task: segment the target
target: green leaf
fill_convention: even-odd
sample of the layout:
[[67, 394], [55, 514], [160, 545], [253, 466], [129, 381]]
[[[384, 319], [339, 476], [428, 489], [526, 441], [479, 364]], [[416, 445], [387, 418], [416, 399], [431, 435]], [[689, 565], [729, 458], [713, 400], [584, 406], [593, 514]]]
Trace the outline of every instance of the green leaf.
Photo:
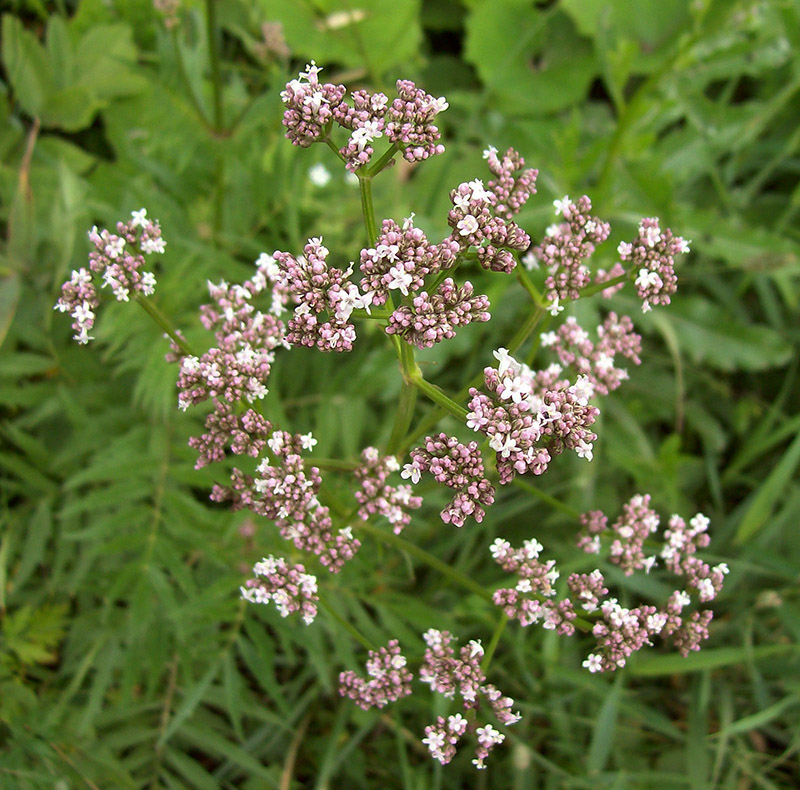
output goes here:
[[542, 114], [561, 110], [583, 99], [597, 69], [590, 44], [579, 36], [569, 18], [562, 13], [548, 14], [538, 10], [525, 0], [511, 0], [501, 3], [484, 0], [475, 5], [468, 18], [465, 56], [476, 68], [489, 94], [496, 98], [499, 108], [511, 114]]
[[767, 521], [772, 514], [779, 500], [784, 493], [787, 486], [793, 478], [800, 462], [800, 434], [798, 434], [778, 463], [765, 480], [759, 486], [739, 525], [736, 536], [737, 542], [745, 542], [755, 534]]
[[24, 28], [18, 18], [7, 13], [2, 20], [2, 56], [5, 69], [17, 99], [26, 112], [35, 117], [39, 116], [45, 108], [45, 103], [55, 86], [55, 80], [52, 67], [45, 51], [35, 36]]
[[680, 674], [731, 666], [752, 661], [760, 661], [782, 653], [800, 653], [800, 644], [780, 644], [749, 647], [705, 648], [686, 657], [678, 655], [638, 656], [630, 664], [629, 670], [632, 675], [645, 677]]
[[[704, 364], [723, 371], [743, 370], [756, 371], [783, 365], [792, 357], [792, 346], [772, 329], [762, 325], [744, 324], [733, 318], [723, 309], [707, 299], [697, 296], [673, 297], [668, 318], [680, 343], [681, 351], [697, 364]], [[643, 327], [655, 327], [654, 313], [640, 315], [637, 320]]]

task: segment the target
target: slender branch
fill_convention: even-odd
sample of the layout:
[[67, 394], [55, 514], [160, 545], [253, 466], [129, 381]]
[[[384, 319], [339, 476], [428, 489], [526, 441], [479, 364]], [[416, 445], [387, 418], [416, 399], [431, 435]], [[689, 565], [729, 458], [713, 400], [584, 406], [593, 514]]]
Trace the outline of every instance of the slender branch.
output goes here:
[[329, 615], [351, 635], [355, 641], [356, 641], [368, 650], [376, 650], [375, 646], [364, 636], [348, 621], [343, 617], [331, 606], [323, 595], [318, 592], [319, 601], [321, 605]]
[[394, 157], [399, 150], [397, 144], [393, 143], [392, 144], [371, 167], [368, 168], [366, 172], [369, 177], [373, 177], [379, 173], [388, 166], [391, 161], [393, 161]]
[[507, 624], [509, 619], [507, 615], [503, 613], [500, 618], [491, 639], [490, 643], [485, 652], [481, 665], [481, 670], [486, 674], [502, 634]]
[[185, 340], [181, 337], [168, 318], [153, 304], [147, 299], [138, 293], [133, 297], [151, 317], [156, 323], [176, 344], [184, 353], [190, 356], [195, 356], [194, 352]]
[[493, 603], [492, 595], [489, 591], [469, 577], [448, 565], [433, 555], [411, 542], [395, 534], [376, 527], [368, 522], [364, 522], [356, 528], [360, 531], [364, 531], [384, 543], [406, 552], [439, 572], [461, 587], [470, 591], [487, 601]]
[[462, 422], [466, 421], [468, 415], [468, 411], [462, 407], [447, 395], [438, 387], [428, 382], [419, 373], [411, 378], [414, 385], [427, 397]]
[[331, 149], [342, 162], [346, 161], [344, 157], [336, 145], [328, 135], [321, 140]]
[[591, 296], [597, 293], [620, 284], [623, 284], [627, 282], [630, 274], [626, 273], [601, 283], [594, 283], [584, 288], [580, 292], [580, 298]]
[[542, 296], [531, 280], [524, 267], [519, 264], [516, 268], [518, 280], [529, 294], [537, 307], [545, 307], [546, 303]]
[[399, 449], [403, 446], [402, 440], [409, 428], [413, 415], [416, 402], [417, 390], [412, 381], [404, 380], [398, 405], [395, 420], [390, 438], [387, 447], [387, 453], [391, 455], [398, 454]]
[[370, 247], [374, 247], [377, 239], [377, 232], [372, 195], [371, 176], [363, 176], [359, 175], [359, 182], [361, 197], [361, 202], [368, 242]]
[[580, 512], [573, 508], [518, 477], [514, 477], [513, 484], [518, 487], [535, 496], [555, 509], [559, 510], [572, 518], [578, 522], [580, 518]]

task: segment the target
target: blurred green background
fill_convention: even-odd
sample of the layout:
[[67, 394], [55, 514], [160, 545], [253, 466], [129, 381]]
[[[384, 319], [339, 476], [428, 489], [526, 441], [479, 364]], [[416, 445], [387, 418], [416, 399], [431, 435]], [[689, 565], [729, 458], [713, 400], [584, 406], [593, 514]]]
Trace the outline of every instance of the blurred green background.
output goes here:
[[[14, 788], [627, 788], [795, 788], [800, 786], [800, 484], [800, 388], [798, 384], [800, 237], [800, 6], [793, 0], [557, 0], [548, 3], [517, 0], [218, 0], [152, 3], [148, 0], [7, 0], [3, 5], [0, 125], [0, 788]], [[419, 743], [424, 726], [440, 712], [423, 691], [382, 712], [364, 713], [335, 694], [338, 671], [363, 666], [364, 652], [327, 612], [310, 627], [238, 601], [238, 586], [256, 559], [287, 548], [271, 526], [211, 504], [206, 497], [220, 470], [195, 471], [186, 439], [200, 430], [202, 414], [176, 410], [175, 373], [159, 331], [135, 304], [105, 306], [88, 349], [72, 343], [68, 317], [52, 312], [62, 280], [86, 261], [88, 227], [113, 225], [144, 205], [161, 222], [167, 245], [154, 301], [201, 348], [211, 343], [196, 317], [209, 279], [243, 280], [261, 251], [300, 251], [306, 237], [323, 235], [334, 264], [347, 264], [365, 243], [358, 193], [327, 148], [295, 149], [282, 136], [280, 90], [313, 57], [328, 80], [390, 92], [396, 78], [409, 78], [451, 105], [439, 118], [448, 151], [416, 169], [398, 165], [376, 181], [376, 214], [400, 220], [412, 212], [432, 239], [447, 233], [448, 190], [463, 180], [488, 177], [480, 151], [514, 145], [540, 173], [539, 189], [518, 220], [537, 241], [552, 220], [552, 198], [587, 193], [613, 233], [594, 261], [607, 269], [642, 216], [654, 216], [692, 242], [671, 307], [645, 315], [624, 291], [610, 306], [631, 314], [644, 338], [643, 364], [620, 390], [603, 401], [594, 462], [560, 458], [538, 485], [576, 509], [603, 508], [613, 516], [634, 492], [650, 493], [661, 514], [706, 512], [712, 522], [711, 558], [731, 565], [706, 649], [687, 658], [647, 651], [613, 677], [593, 677], [579, 667], [590, 642], [509, 625], [491, 667], [490, 680], [515, 699], [524, 717], [478, 775], [467, 747], [443, 770]], [[386, 442], [401, 380], [389, 345], [365, 330], [353, 354], [344, 357], [297, 350], [277, 361], [265, 407], [276, 425], [318, 436], [318, 454], [353, 459], [364, 446]], [[422, 654], [421, 631], [449, 627], [461, 641], [491, 635], [498, 612], [406, 555], [372, 543], [338, 577], [319, 577], [335, 608], [378, 645], [395, 636], [413, 656]], [[453, 530], [437, 520], [443, 494], [430, 488], [427, 504], [404, 535], [492, 590], [506, 580], [486, 552], [493, 537], [538, 538], [566, 572], [593, 567], [574, 547], [575, 522], [517, 489], [502, 492], [483, 524]], [[529, 304], [513, 278], [469, 272], [497, 308], [492, 323], [467, 327], [453, 340], [422, 355], [426, 378], [455, 393], [511, 335]], [[626, 578], [603, 567], [625, 600], [663, 600], [671, 589], [659, 578]], [[599, 317], [596, 298], [570, 308], [587, 327]], [[322, 162], [332, 171], [326, 186], [312, 184], [308, 170]]]

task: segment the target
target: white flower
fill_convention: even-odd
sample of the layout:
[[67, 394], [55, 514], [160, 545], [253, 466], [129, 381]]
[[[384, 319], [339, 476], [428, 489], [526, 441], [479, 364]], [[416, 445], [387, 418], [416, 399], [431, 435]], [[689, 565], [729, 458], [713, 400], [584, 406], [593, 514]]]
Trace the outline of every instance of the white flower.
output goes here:
[[115, 259], [121, 255], [125, 244], [125, 239], [121, 237], [113, 237], [113, 239], [107, 243], [104, 250], [106, 255], [111, 259]]
[[658, 289], [662, 287], [663, 283], [658, 273], [645, 268], [641, 268], [635, 283], [637, 287], [644, 289], [651, 287]]
[[485, 726], [477, 729], [476, 734], [479, 743], [483, 746], [489, 748], [497, 744], [501, 744], [506, 737], [490, 724], [486, 724]]
[[417, 462], [415, 460], [414, 462], [405, 464], [401, 472], [401, 477], [404, 479], [411, 479], [412, 483], [417, 484], [421, 478], [421, 469], [417, 466]]
[[469, 722], [459, 713], [448, 716], [447, 725], [449, 730], [459, 735], [463, 734]]
[[313, 185], [322, 188], [326, 186], [331, 181], [331, 173], [323, 164], [319, 163], [309, 169], [308, 174], [309, 179]]
[[481, 657], [484, 655], [484, 650], [481, 644], [481, 640], [472, 640], [467, 644], [470, 649], [470, 658]]
[[479, 229], [479, 225], [477, 219], [473, 215], [469, 214], [457, 223], [457, 225], [460, 235], [467, 236], [474, 234]]
[[142, 278], [140, 284], [143, 295], [148, 296], [152, 295], [155, 289], [156, 281], [155, 275], [151, 272], [143, 272]]
[[559, 304], [559, 299], [557, 296], [553, 301], [547, 308], [547, 309], [551, 316], [556, 316], [564, 310], [564, 307]]
[[147, 212], [145, 208], [132, 212], [132, 219], [131, 223], [130, 223], [132, 227], [145, 227], [149, 222], [146, 218], [146, 214]]
[[477, 201], [484, 202], [488, 202], [490, 198], [489, 194], [485, 189], [483, 183], [480, 179], [476, 179], [468, 183], [468, 185], [471, 189], [471, 199]]
[[388, 289], [399, 289], [402, 295], [408, 296], [408, 288], [411, 284], [413, 279], [410, 273], [407, 272], [402, 265], [398, 265], [391, 268], [388, 273], [391, 278], [387, 285]]
[[339, 529], [339, 533], [343, 538], [349, 542], [354, 539], [351, 526], [347, 526]]
[[553, 331], [549, 332], [545, 332], [540, 335], [540, 342], [542, 347], [549, 347], [556, 344], [558, 341], [558, 336], [556, 332]]
[[355, 143], [359, 151], [363, 151], [367, 144], [373, 140], [383, 135], [378, 121], [366, 121], [362, 126], [353, 131], [351, 137], [351, 141]]
[[617, 250], [619, 255], [624, 259], [627, 259], [631, 255], [632, 251], [632, 244], [625, 242], [621, 242], [618, 246]]
[[166, 241], [161, 238], [154, 239], [146, 238], [141, 241], [140, 246], [143, 253], [150, 254], [154, 252], [162, 254], [165, 252]]
[[301, 446], [304, 450], [311, 451], [319, 442], [313, 437], [311, 432], [300, 436]]
[[562, 199], [558, 199], [552, 202], [555, 208], [555, 214], [563, 214], [565, 209], [571, 204], [569, 196], [565, 195]]
[[345, 323], [350, 317], [354, 309], [364, 309], [370, 315], [370, 305], [372, 304], [373, 292], [368, 292], [362, 295], [355, 284], [350, 283], [346, 290], [338, 292], [338, 299], [335, 310], [336, 319], [341, 323]]
[[602, 671], [602, 657], [597, 654], [591, 654], [583, 661], [582, 666], [587, 669], [592, 673], [596, 673]]
[[661, 239], [660, 228], [656, 225], [655, 227], [647, 227], [646, 229], [640, 226], [640, 231], [643, 235], [643, 239], [648, 246], [652, 249]]
[[538, 260], [532, 251], [528, 251], [521, 259], [522, 264], [530, 271], [537, 270], [539, 269], [539, 262]]
[[495, 146], [490, 145], [488, 148], [483, 151], [483, 159], [487, 159], [491, 156], [497, 154], [498, 150]]
[[490, 552], [495, 560], [496, 559], [501, 556], [505, 556], [510, 550], [510, 543], [506, 540], [497, 537], [490, 546]]
[[535, 539], [524, 540], [523, 547], [523, 551], [527, 559], [537, 559], [544, 546]]
[[675, 240], [679, 244], [678, 251], [682, 253], [686, 253], [690, 252], [690, 246], [689, 246], [691, 242], [682, 238], [683, 237], [679, 237]]
[[493, 351], [493, 356], [499, 361], [498, 370], [498, 375], [502, 376], [509, 370], [514, 370], [515, 372], [521, 367], [515, 358], [511, 355], [507, 349], [502, 347]]
[[402, 229], [407, 230], [413, 227], [414, 225], [413, 221], [416, 213], [412, 212], [409, 217], [404, 218]]

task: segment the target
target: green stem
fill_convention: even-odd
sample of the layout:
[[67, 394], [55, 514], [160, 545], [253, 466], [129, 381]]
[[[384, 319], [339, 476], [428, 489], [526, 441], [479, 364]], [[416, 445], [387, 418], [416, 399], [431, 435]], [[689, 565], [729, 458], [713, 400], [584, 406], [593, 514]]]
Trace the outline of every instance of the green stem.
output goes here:
[[420, 373], [416, 373], [411, 379], [412, 383], [427, 397], [435, 403], [454, 416], [461, 422], [466, 422], [468, 411], [459, 405], [439, 388], [424, 379]]
[[387, 167], [399, 150], [398, 146], [394, 142], [376, 162], [366, 170], [368, 177], [373, 177]]
[[412, 382], [404, 380], [402, 387], [401, 393], [394, 424], [387, 448], [387, 454], [396, 455], [402, 446], [402, 440], [409, 428], [413, 415], [416, 402], [417, 390]]
[[488, 647], [485, 651], [483, 659], [481, 663], [481, 669], [485, 675], [490, 665], [500, 639], [509, 619], [507, 615], [503, 613], [495, 629]]
[[329, 136], [327, 136], [321, 140], [335, 153], [335, 154], [342, 162], [346, 161], [344, 157], [341, 153], [336, 145]]
[[368, 242], [370, 247], [374, 247], [377, 239], [377, 232], [372, 195], [371, 176], [368, 175], [364, 176], [359, 175], [359, 183], [361, 195], [361, 202]]
[[552, 507], [568, 515], [577, 522], [580, 518], [580, 512], [523, 480], [518, 477], [514, 477], [513, 484], [518, 487], [535, 496]]
[[207, 32], [211, 70], [213, 95], [214, 125], [216, 132], [222, 132], [223, 128], [222, 87], [220, 68], [219, 43], [219, 34], [216, 15], [216, 0], [206, 0], [206, 10]]
[[323, 595], [318, 592], [319, 603], [333, 619], [343, 627], [353, 638], [356, 641], [368, 650], [374, 650], [377, 648], [365, 637], [348, 621], [343, 617], [331, 606]]
[[520, 265], [516, 266], [517, 274], [517, 278], [521, 284], [529, 294], [537, 307], [544, 308], [547, 304], [531, 280], [524, 267]]
[[415, 544], [397, 535], [374, 526], [368, 522], [363, 522], [356, 529], [366, 532], [382, 542], [406, 552], [440, 573], [463, 588], [472, 592], [488, 602], [493, 603], [493, 598], [491, 593], [471, 578], [453, 568]]
[[137, 293], [134, 298], [150, 316], [163, 331], [171, 338], [184, 354], [191, 356], [196, 356], [191, 348], [185, 340], [181, 338], [177, 331], [167, 317], [146, 298]]
[[627, 273], [620, 275], [605, 282], [599, 283], [594, 283], [581, 290], [580, 295], [581, 298], [591, 296], [597, 293], [620, 284], [627, 282], [629, 278], [629, 274]]

